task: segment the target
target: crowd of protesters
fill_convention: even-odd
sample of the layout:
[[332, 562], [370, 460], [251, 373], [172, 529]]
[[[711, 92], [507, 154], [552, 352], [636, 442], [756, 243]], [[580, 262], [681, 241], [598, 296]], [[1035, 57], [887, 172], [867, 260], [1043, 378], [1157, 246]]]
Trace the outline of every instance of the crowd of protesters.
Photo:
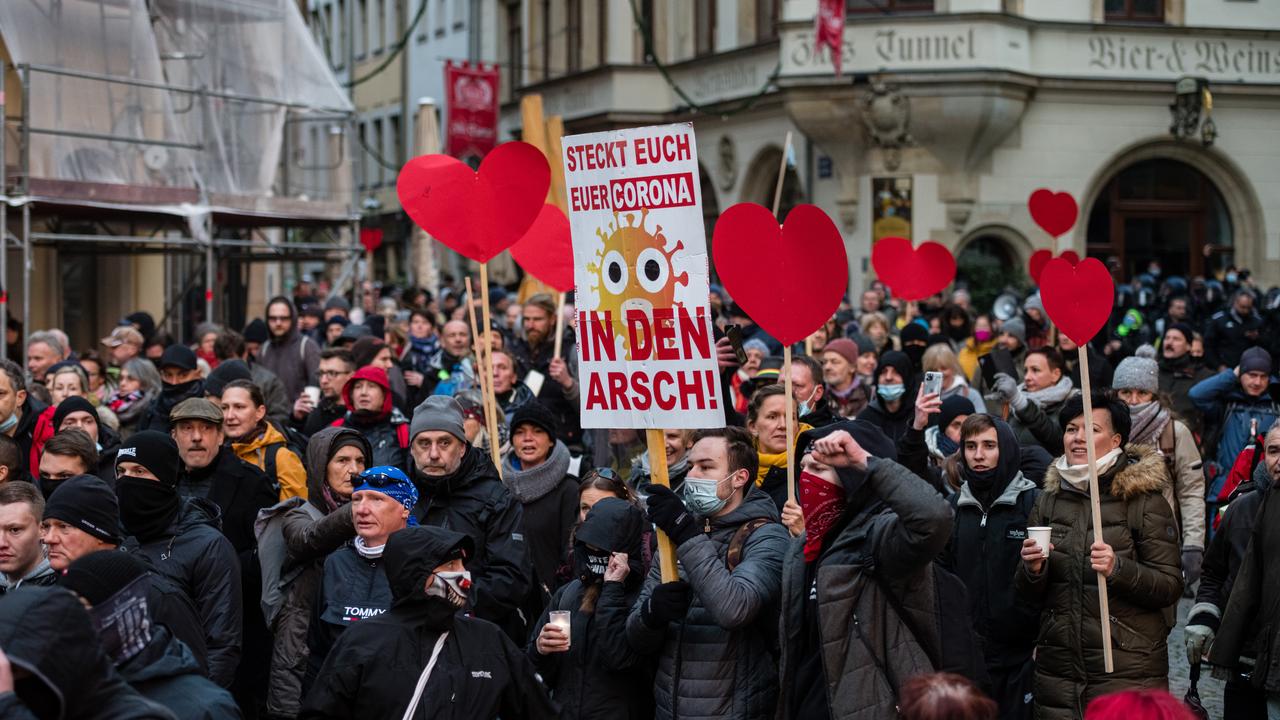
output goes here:
[[[1235, 270], [1222, 282], [1159, 277], [1158, 268], [1120, 289], [1113, 319], [1088, 348], [1092, 414], [1085, 416], [1078, 348], [1056, 331], [1034, 291], [1018, 307], [974, 308], [965, 289], [906, 304], [875, 283], [795, 350], [792, 399], [783, 390], [781, 347], [717, 286], [712, 296], [727, 426], [664, 433], [668, 486], [656, 483], [642, 431], [582, 429], [572, 299], [559, 319], [555, 297], [494, 289], [491, 300], [496, 436], [489, 433], [466, 294], [363, 286], [356, 304], [303, 283], [240, 329], [201, 324], [186, 344], [176, 342], [144, 311], [127, 316], [95, 348], [54, 328], [25, 336], [25, 365], [0, 363], [0, 717], [27, 718], [859, 718], [1181, 718], [1185, 709], [1169, 695], [1168, 643], [1180, 597], [1195, 597], [1185, 634], [1188, 660], [1226, 678], [1226, 718], [1280, 717], [1280, 557], [1280, 500], [1270, 491], [1280, 480], [1280, 302]], [[1106, 578], [1114, 671], [1106, 672], [1097, 576]], [[657, 530], [672, 540], [679, 579], [663, 581]], [[1088, 457], [1095, 455], [1102, 541], [1094, 541]], [[785, 423], [789, 402], [799, 421], [791, 449]], [[1044, 546], [1030, 530], [1050, 529]]]

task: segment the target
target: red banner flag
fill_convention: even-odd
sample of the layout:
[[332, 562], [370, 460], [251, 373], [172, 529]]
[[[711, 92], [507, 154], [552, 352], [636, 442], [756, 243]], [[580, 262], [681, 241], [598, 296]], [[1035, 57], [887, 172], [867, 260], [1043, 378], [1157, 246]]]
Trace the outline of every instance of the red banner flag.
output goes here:
[[497, 65], [486, 68], [482, 63], [474, 66], [466, 62], [458, 64], [448, 60], [445, 69], [445, 83], [447, 99], [446, 154], [464, 161], [474, 158], [473, 166], [496, 146], [497, 137], [499, 75]]
[[842, 58], [842, 46], [846, 12], [846, 0], [819, 0], [819, 7], [816, 19], [816, 36], [815, 47], [821, 49], [824, 45], [828, 47], [837, 77], [841, 74]]

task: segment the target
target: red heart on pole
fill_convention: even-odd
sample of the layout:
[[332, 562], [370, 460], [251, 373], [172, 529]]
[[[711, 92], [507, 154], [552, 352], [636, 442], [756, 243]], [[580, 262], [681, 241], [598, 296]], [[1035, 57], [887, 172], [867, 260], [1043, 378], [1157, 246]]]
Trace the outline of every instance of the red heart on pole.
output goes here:
[[872, 264], [879, 278], [899, 297], [908, 301], [926, 298], [942, 290], [953, 281], [956, 273], [956, 262], [950, 251], [945, 246], [933, 241], [927, 241], [914, 248], [910, 240], [900, 237], [886, 237], [876, 242], [872, 251]]
[[542, 152], [527, 142], [507, 142], [488, 153], [477, 171], [455, 158], [437, 154], [419, 156], [408, 161], [399, 173], [397, 190], [402, 206], [419, 227], [454, 250], [477, 262], [485, 262], [512, 246], [524, 235], [542, 210], [550, 183], [550, 168]]
[[[1038, 285], [1040, 276], [1044, 267], [1053, 258], [1052, 251], [1045, 249], [1034, 251], [1029, 261], [1029, 274], [1034, 283]], [[1079, 263], [1079, 256], [1074, 250], [1066, 250], [1059, 257], [1068, 260], [1073, 266]]]
[[359, 236], [360, 242], [367, 252], [373, 252], [381, 246], [383, 239], [383, 230], [372, 228], [361, 228]]
[[522, 238], [510, 248], [511, 255], [520, 266], [539, 280], [561, 292], [568, 292], [574, 288], [574, 270], [570, 224], [563, 211], [556, 204], [545, 204], [537, 218]]
[[1041, 273], [1040, 294], [1046, 312], [1053, 323], [1078, 345], [1084, 346], [1106, 325], [1112, 311], [1115, 297], [1114, 280], [1104, 264], [1095, 258], [1086, 258], [1075, 266], [1061, 257], [1048, 262]]
[[1068, 232], [1076, 223], [1079, 213], [1078, 206], [1074, 198], [1067, 192], [1056, 193], [1044, 188], [1034, 190], [1029, 199], [1028, 204], [1033, 221], [1053, 237], [1059, 237]]
[[781, 228], [771, 211], [755, 203], [738, 203], [721, 214], [714, 228], [712, 249], [717, 272], [727, 291], [758, 325], [786, 346], [801, 341], [831, 319], [848, 289], [848, 265], [843, 239], [833, 222], [822, 210], [812, 205], [798, 205], [792, 209]]

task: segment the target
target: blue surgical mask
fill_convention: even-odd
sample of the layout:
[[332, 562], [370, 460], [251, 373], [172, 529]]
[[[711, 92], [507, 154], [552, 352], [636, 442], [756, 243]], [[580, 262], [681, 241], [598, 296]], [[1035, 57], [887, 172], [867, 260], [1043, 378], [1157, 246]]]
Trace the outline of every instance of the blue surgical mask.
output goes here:
[[19, 419], [16, 412], [9, 416], [6, 420], [0, 423], [0, 433], [6, 433], [15, 427]]
[[1238, 275], [1235, 273], [1226, 273], [1225, 279], [1227, 283], [1236, 283], [1238, 279]]
[[710, 517], [723, 508], [728, 501], [719, 497], [717, 493], [719, 484], [724, 480], [716, 480], [686, 477], [681, 487], [682, 500], [689, 511], [700, 517]]
[[889, 402], [895, 401], [901, 398], [905, 392], [905, 385], [900, 383], [898, 384], [880, 384], [877, 388], [877, 393], [884, 401]]
[[808, 398], [800, 403], [798, 409], [798, 416], [801, 417], [805, 416], [811, 413], [813, 409], [810, 404], [818, 389], [816, 385]]

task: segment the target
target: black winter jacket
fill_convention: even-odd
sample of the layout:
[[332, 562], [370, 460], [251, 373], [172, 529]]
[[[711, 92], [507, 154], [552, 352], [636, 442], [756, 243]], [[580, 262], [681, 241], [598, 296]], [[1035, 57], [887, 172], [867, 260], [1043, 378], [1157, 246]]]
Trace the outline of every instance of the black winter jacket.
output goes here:
[[208, 679], [190, 649], [161, 625], [154, 629], [150, 642], [137, 654], [119, 666], [118, 670], [128, 684], [148, 699], [166, 708], [180, 720], [239, 720], [240, 712], [230, 693]]
[[468, 447], [456, 471], [446, 476], [430, 477], [415, 471], [412, 476], [421, 496], [412, 513], [421, 525], [441, 527], [467, 535], [475, 542], [475, 554], [465, 562], [473, 581], [469, 604], [476, 616], [495, 623], [521, 642], [526, 638], [526, 629], [515, 611], [529, 591], [531, 584], [531, 566], [528, 547], [522, 531], [522, 508], [502, 483], [489, 457], [477, 447]]
[[170, 414], [174, 407], [185, 400], [194, 397], [201, 398], [205, 396], [203, 380], [196, 380], [183, 387], [164, 385], [161, 391], [140, 419], [135, 429], [136, 431], [153, 430], [168, 434], [171, 429]]
[[456, 614], [453, 606], [441, 598], [424, 596], [425, 579], [460, 547], [468, 547], [471, 541], [460, 533], [413, 526], [391, 535], [382, 557], [395, 601], [391, 611], [355, 624], [342, 634], [304, 702], [300, 717], [304, 719], [402, 718], [412, 699], [418, 681], [444, 631], [448, 632], [412, 718], [425, 720], [550, 719], [558, 716], [527, 657], [494, 625], [484, 620]]
[[204, 497], [219, 507], [221, 522], [221, 530], [243, 562], [256, 548], [254, 525], [258, 512], [275, 504], [277, 500], [277, 493], [263, 471], [239, 458], [227, 446], [220, 447], [214, 461], [204, 468], [184, 471], [179, 480], [179, 493], [188, 496], [201, 497], [193, 492], [195, 486], [208, 489]]
[[897, 411], [891, 412], [885, 408], [884, 401], [876, 394], [864, 410], [860, 412], [857, 419], [866, 421], [876, 426], [895, 443], [900, 442], [904, 437], [914, 417], [914, 400], [904, 395], [901, 401], [901, 405]]
[[133, 536], [127, 539], [123, 547], [146, 557], [153, 569], [171, 580], [192, 599], [204, 630], [208, 654], [210, 678], [223, 687], [230, 687], [240, 660], [242, 642], [243, 610], [241, 572], [234, 548], [218, 529], [220, 517], [218, 507], [208, 500], [187, 498], [165, 537], [141, 544]]
[[0, 694], [0, 718], [7, 720], [34, 720], [46, 718], [62, 718], [82, 720], [173, 720], [174, 716], [166, 709], [146, 699], [123, 680], [103, 651], [88, 614], [75, 595], [59, 587], [32, 587], [0, 598], [0, 645], [14, 669], [28, 672], [31, 677], [15, 682], [15, 693]]
[[325, 560], [319, 595], [313, 609], [313, 617], [309, 627], [308, 644], [310, 671], [318, 672], [326, 657], [341, 634], [357, 622], [385, 613], [391, 607], [392, 597], [381, 559], [366, 559], [358, 553], [353, 543], [349, 543], [333, 553]]
[[[1217, 631], [1221, 618], [1230, 598], [1232, 589], [1254, 531], [1258, 512], [1273, 486], [1265, 463], [1259, 463], [1253, 478], [1239, 485], [1229, 499], [1225, 513], [1205, 553], [1202, 566], [1202, 575], [1195, 603], [1188, 615], [1187, 625], [1203, 625]], [[1247, 643], [1243, 654], [1253, 658], [1252, 643]]]

